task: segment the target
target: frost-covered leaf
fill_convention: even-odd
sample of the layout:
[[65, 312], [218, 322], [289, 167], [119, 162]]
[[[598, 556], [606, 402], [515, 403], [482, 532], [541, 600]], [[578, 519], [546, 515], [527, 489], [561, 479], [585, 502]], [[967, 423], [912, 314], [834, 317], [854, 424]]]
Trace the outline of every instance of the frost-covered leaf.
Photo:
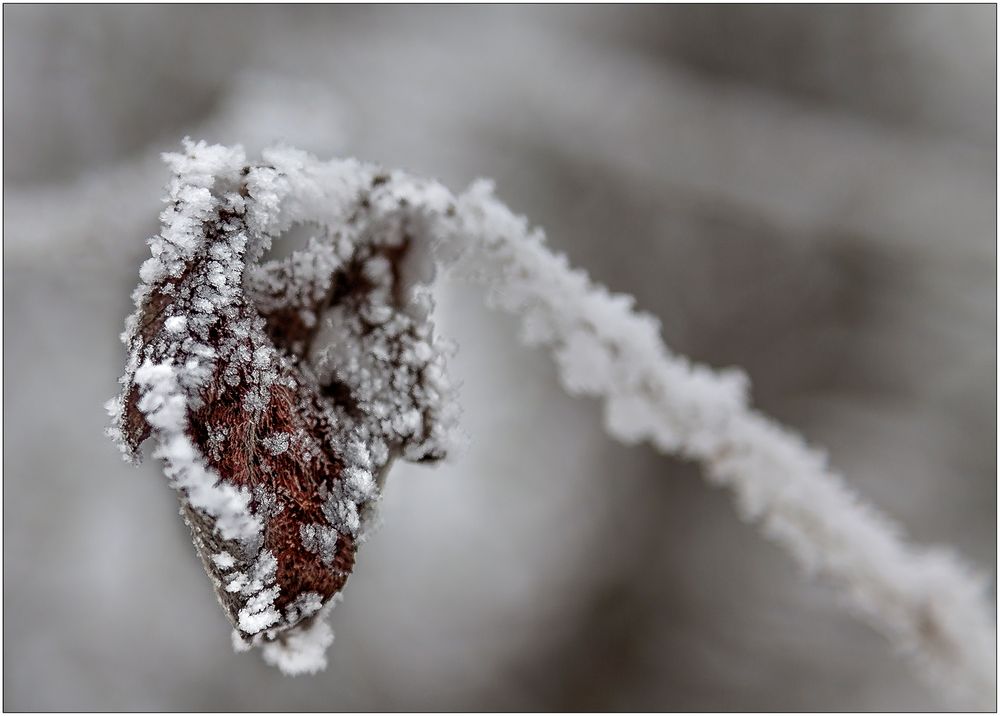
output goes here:
[[[160, 236], [154, 238], [124, 335], [130, 353], [120, 398], [109, 405], [124, 452], [135, 460], [140, 443], [152, 433], [222, 603], [234, 625], [237, 646], [263, 645], [265, 659], [294, 674], [320, 669], [332, 634], [321, 621], [348, 576], [383, 474], [394, 457], [435, 461], [446, 453], [455, 413], [443, 367], [443, 347], [429, 321], [432, 305], [424, 286], [433, 279], [436, 262], [451, 264], [455, 274], [487, 285], [490, 304], [521, 317], [523, 341], [550, 349], [567, 391], [604, 400], [606, 430], [623, 442], [649, 441], [660, 451], [700, 462], [709, 481], [732, 489], [740, 513], [807, 569], [833, 584], [853, 612], [887, 635], [933, 683], [946, 686], [959, 703], [992, 704], [996, 686], [995, 628], [981, 578], [953, 554], [915, 548], [892, 521], [860, 500], [817, 450], [749, 407], [748, 380], [739, 370], [716, 371], [672, 353], [660, 338], [658, 320], [636, 310], [632, 297], [611, 293], [544, 245], [544, 236], [494, 198], [489, 182], [477, 182], [456, 198], [439, 184], [349, 160], [322, 162], [289, 148], [265, 152], [262, 163], [249, 165], [239, 150], [188, 144], [186, 154], [169, 156], [175, 171]], [[257, 264], [272, 238], [306, 221], [322, 226], [321, 236], [283, 261]]]
[[[141, 443], [152, 435], [169, 481], [176, 488], [197, 549], [240, 644], [269, 645], [268, 660], [295, 672], [321, 669], [329, 628], [315, 624], [319, 612], [345, 586], [366, 521], [379, 497], [379, 486], [394, 457], [432, 461], [444, 457], [453, 411], [449, 406], [453, 392], [444, 377], [442, 344], [434, 335], [429, 294], [410, 278], [409, 264], [418, 250], [402, 222], [371, 210], [387, 181], [381, 176], [364, 183], [295, 183], [278, 163], [248, 164], [241, 151], [187, 143], [185, 153], [166, 156], [174, 171], [161, 233], [149, 241], [152, 257], [143, 264], [134, 298], [137, 306], [122, 335], [129, 352], [121, 396], [108, 404], [115, 423], [111, 430], [128, 458], [138, 460]], [[291, 223], [319, 221], [322, 234], [285, 259], [259, 264], [259, 257]], [[284, 158], [295, 165], [295, 153]]]

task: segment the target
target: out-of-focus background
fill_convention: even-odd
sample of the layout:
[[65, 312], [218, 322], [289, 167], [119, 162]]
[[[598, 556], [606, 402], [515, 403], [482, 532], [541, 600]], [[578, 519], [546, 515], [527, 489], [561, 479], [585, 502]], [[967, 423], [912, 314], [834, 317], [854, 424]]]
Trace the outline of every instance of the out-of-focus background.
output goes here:
[[6, 710], [448, 710], [934, 710], [945, 706], [871, 629], [853, 620], [825, 587], [802, 578], [787, 557], [738, 519], [726, 494], [707, 487], [694, 467], [605, 437], [597, 404], [563, 396], [546, 356], [518, 348], [512, 320], [489, 313], [468, 287], [442, 285], [439, 325], [458, 342], [468, 448], [445, 468], [394, 468], [381, 512], [385, 524], [365, 547], [332, 622], [337, 636], [326, 673], [292, 679], [231, 648], [228, 629], [155, 462], [128, 468], [104, 435], [103, 401], [115, 393], [124, 357], [118, 338], [168, 175], [157, 156], [188, 135], [258, 148], [280, 139], [323, 156], [354, 155], [441, 179], [456, 190], [480, 175], [495, 177], [500, 197], [547, 229], [550, 242], [598, 279], [662, 318], [665, 341], [676, 350], [717, 366], [741, 365], [751, 374], [756, 404], [821, 445], [860, 493], [898, 519], [917, 542], [953, 545], [996, 582], [996, 8], [992, 6], [359, 7], [5, 6], [3, 12], [4, 225], [3, 684]]

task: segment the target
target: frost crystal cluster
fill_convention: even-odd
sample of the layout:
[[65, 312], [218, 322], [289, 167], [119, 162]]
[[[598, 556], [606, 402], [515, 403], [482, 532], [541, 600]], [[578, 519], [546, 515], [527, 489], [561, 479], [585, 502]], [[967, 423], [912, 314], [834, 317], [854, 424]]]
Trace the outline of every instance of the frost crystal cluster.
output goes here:
[[[333, 632], [319, 621], [351, 572], [367, 520], [379, 498], [380, 483], [394, 458], [433, 461], [445, 457], [456, 414], [444, 367], [445, 347], [432, 328], [427, 250], [387, 176], [365, 173], [358, 164], [320, 165], [294, 150], [270, 152], [261, 163], [249, 163], [241, 150], [187, 143], [184, 153], [165, 157], [174, 171], [160, 234], [149, 241], [152, 256], [141, 267], [135, 305], [122, 337], [129, 351], [120, 396], [107, 405], [114, 421], [110, 431], [129, 460], [138, 461], [140, 444], [151, 435], [170, 484], [177, 490], [198, 551], [241, 646], [264, 646], [265, 659], [292, 673], [320, 669]], [[286, 258], [260, 263], [266, 251], [294, 225], [307, 222], [321, 227], [318, 235]]]
[[[960, 705], [992, 708], [996, 685], [995, 629], [982, 579], [949, 552], [914, 548], [888, 518], [863, 503], [802, 439], [752, 409], [748, 403], [748, 380], [739, 370], [716, 371], [673, 354], [663, 343], [656, 318], [636, 311], [632, 297], [612, 294], [545, 247], [544, 236], [494, 198], [489, 182], [478, 182], [457, 197], [436, 183], [351, 160], [321, 162], [291, 148], [266, 151], [260, 162], [248, 163], [241, 150], [186, 143], [185, 153], [166, 157], [175, 171], [160, 236], [154, 237], [123, 338], [130, 351], [121, 396], [109, 404], [115, 437], [133, 460], [144, 438], [153, 435], [168, 478], [181, 495], [182, 513], [233, 626], [238, 648], [262, 645], [265, 659], [291, 673], [320, 669], [333, 634], [323, 620], [346, 580], [384, 475], [394, 457], [429, 462], [446, 456], [457, 413], [444, 369], [445, 344], [434, 334], [429, 290], [437, 264], [487, 287], [492, 305], [520, 316], [524, 342], [550, 349], [567, 392], [602, 399], [608, 433], [627, 444], [648, 439], [659, 451], [699, 462], [711, 482], [733, 490], [740, 513], [804, 567], [836, 588], [849, 609], [890, 638], [932, 683], [945, 687]], [[321, 234], [286, 260], [258, 263], [273, 239], [304, 221], [322, 226]]]

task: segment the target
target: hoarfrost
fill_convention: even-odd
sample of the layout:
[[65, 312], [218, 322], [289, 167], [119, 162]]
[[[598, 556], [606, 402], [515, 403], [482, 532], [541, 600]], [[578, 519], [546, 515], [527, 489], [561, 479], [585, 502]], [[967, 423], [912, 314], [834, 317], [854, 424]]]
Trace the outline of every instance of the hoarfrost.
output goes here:
[[262, 656], [267, 663], [275, 666], [288, 675], [312, 674], [325, 669], [327, 664], [326, 652], [334, 640], [334, 633], [328, 622], [329, 612], [333, 605], [331, 601], [316, 614], [308, 625], [292, 631], [282, 640], [265, 643], [262, 647]]
[[[379, 189], [370, 168], [355, 162], [325, 166], [292, 149], [273, 150], [259, 163], [248, 163], [241, 149], [186, 142], [183, 152], [164, 156], [173, 171], [160, 233], [149, 240], [151, 257], [142, 265], [132, 313], [121, 336], [128, 350], [121, 395], [106, 405], [114, 425], [108, 430], [130, 460], [138, 461], [140, 443], [152, 436], [168, 479], [181, 498], [182, 512], [240, 646], [270, 646], [272, 657], [285, 662], [328, 642], [316, 613], [340, 592], [354, 562], [354, 554], [380, 496], [377, 481], [396, 457], [425, 460], [444, 458], [457, 414], [443, 367], [448, 345], [434, 335], [428, 289], [429, 244], [417, 237], [388, 187]], [[306, 247], [281, 260], [259, 263], [274, 239], [303, 221], [321, 226]], [[300, 627], [310, 639], [290, 638]]]
[[264, 446], [270, 454], [276, 456], [288, 450], [290, 435], [281, 431], [280, 433], [275, 433], [263, 439]]
[[336, 528], [321, 524], [306, 524], [300, 526], [300, 536], [303, 547], [308, 551], [318, 554], [325, 565], [332, 566], [336, 556], [336, 551], [339, 534]]
[[212, 560], [220, 570], [228, 570], [235, 566], [236, 562], [233, 556], [228, 552], [223, 551], [212, 556]]
[[[260, 423], [280, 389], [310, 392], [310, 417], [323, 431], [292, 430], [287, 450], [263, 455], [297, 477], [321, 469], [327, 450], [337, 454], [339, 471], [309, 494], [319, 499], [316, 519], [295, 524], [294, 534], [308, 554], [331, 569], [342, 543], [353, 546], [378, 495], [377, 481], [394, 458], [440, 459], [450, 448], [458, 411], [443, 366], [450, 347], [433, 333], [429, 290], [437, 261], [488, 288], [490, 305], [520, 316], [523, 341], [550, 349], [566, 391], [603, 399], [606, 431], [623, 442], [649, 441], [661, 451], [701, 462], [710, 481], [732, 489], [740, 512], [807, 569], [828, 578], [856, 613], [892, 639], [929, 679], [974, 704], [992, 704], [996, 680], [995, 630], [980, 579], [953, 555], [917, 549], [903, 541], [900, 529], [857, 497], [801, 439], [748, 407], [748, 379], [738, 370], [715, 371], [674, 354], [662, 343], [656, 318], [635, 310], [633, 298], [611, 293], [545, 247], [544, 236], [494, 198], [492, 184], [480, 180], [456, 198], [441, 185], [352, 160], [322, 162], [291, 148], [267, 149], [260, 164], [248, 164], [241, 150], [187, 142], [184, 154], [167, 155], [174, 172], [160, 235], [150, 240], [152, 257], [143, 264], [135, 297], [138, 310], [127, 322], [124, 338], [130, 349], [121, 397], [107, 406], [115, 424], [109, 431], [133, 459], [144, 435], [136, 435], [129, 389], [139, 387], [138, 409], [156, 436], [169, 479], [195, 510], [211, 518], [212, 529], [252, 552], [262, 526], [245, 489], [218, 479], [187, 435], [187, 417], [203, 398], [218, 361], [226, 360], [216, 381], [242, 391], [242, 410]], [[301, 606], [279, 613], [276, 591], [252, 569], [228, 581], [228, 587], [247, 597], [238, 617], [252, 638], [239, 637], [239, 646], [261, 645], [266, 660], [289, 674], [322, 669], [332, 633], [324, 620], [333, 602], [332, 593], [318, 614], [304, 619]], [[273, 238], [301, 222], [318, 222], [327, 232], [288, 260], [256, 265]], [[147, 340], [144, 307], [172, 296], [187, 317]], [[213, 262], [203, 266], [192, 291], [186, 272], [207, 245]], [[244, 287], [255, 310], [240, 312]], [[220, 341], [207, 340], [220, 326], [226, 328]]]

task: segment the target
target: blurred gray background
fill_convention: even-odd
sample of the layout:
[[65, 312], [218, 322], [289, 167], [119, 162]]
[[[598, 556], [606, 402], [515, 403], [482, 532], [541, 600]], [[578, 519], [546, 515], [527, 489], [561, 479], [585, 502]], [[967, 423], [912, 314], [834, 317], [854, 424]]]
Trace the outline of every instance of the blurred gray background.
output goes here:
[[326, 156], [353, 155], [440, 178], [456, 191], [481, 174], [496, 178], [499, 196], [547, 230], [551, 243], [598, 279], [661, 317], [666, 343], [700, 361], [747, 368], [758, 405], [824, 447], [858, 492], [899, 520], [917, 542], [952, 545], [996, 580], [996, 6], [350, 7], [4, 6], [4, 260], [3, 707], [8, 710], [372, 709], [691, 710], [937, 709], [946, 706], [913, 676], [878, 634], [846, 615], [829, 589], [802, 578], [787, 557], [738, 520], [726, 494], [707, 487], [692, 466], [605, 438], [597, 404], [563, 396], [546, 356], [519, 348], [512, 320], [491, 314], [467, 287], [442, 285], [439, 324], [457, 343], [468, 448], [442, 469], [397, 466], [387, 484], [380, 532], [366, 545], [332, 622], [337, 636], [325, 674], [291, 679], [230, 647], [229, 631], [155, 462], [128, 468], [104, 436], [103, 401], [115, 394], [124, 356], [118, 339], [168, 176], [157, 153], [176, 148], [185, 134], [258, 149], [279, 139]]

